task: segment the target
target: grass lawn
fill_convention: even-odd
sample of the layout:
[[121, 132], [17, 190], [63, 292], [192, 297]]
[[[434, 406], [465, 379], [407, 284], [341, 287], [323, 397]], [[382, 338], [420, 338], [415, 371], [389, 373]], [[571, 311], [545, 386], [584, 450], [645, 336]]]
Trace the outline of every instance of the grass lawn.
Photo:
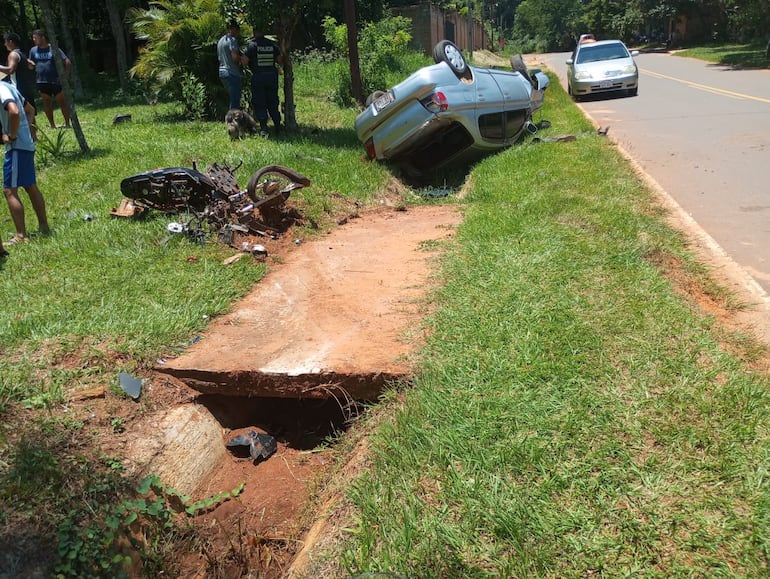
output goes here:
[[677, 51], [678, 55], [690, 57], [738, 68], [770, 68], [770, 60], [766, 56], [766, 45], [754, 44], [731, 44], [727, 45], [711, 45], [689, 48]]
[[[759, 369], [768, 352], [746, 336], [727, 332], [682, 295], [658, 264], [676, 262], [690, 283], [702, 285], [727, 307], [730, 301], [691, 257], [681, 235], [670, 229], [653, 197], [606, 139], [599, 137], [554, 80], [541, 116], [553, 124], [545, 135], [575, 134], [575, 143], [533, 143], [529, 140], [473, 166], [460, 199], [467, 215], [438, 272], [445, 282], [433, 296], [436, 313], [426, 322], [433, 331], [412, 386], [389, 394], [357, 427], [371, 436], [367, 469], [350, 482], [347, 503], [350, 516], [336, 547], [315, 562], [333, 576], [378, 570], [412, 577], [745, 576], [767, 575], [770, 519], [768, 377]], [[306, 235], [328, 226], [336, 199], [370, 203], [391, 177], [386, 167], [361, 161], [362, 149], [352, 129], [355, 109], [340, 109], [327, 98], [334, 83], [328, 65], [300, 65], [296, 71], [299, 133], [279, 139], [251, 139], [231, 144], [221, 123], [179, 122], [172, 106], [87, 101], [77, 109], [93, 154], [81, 156], [70, 134], [59, 154], [40, 155], [39, 181], [55, 233], [12, 248], [12, 256], [0, 265], [0, 290], [5, 306], [0, 314], [0, 546], [22, 527], [55, 544], [75, 562], [59, 562], [62, 575], [80, 576], [89, 563], [105, 563], [101, 541], [110, 538], [109, 505], [133, 498], [117, 457], [101, 456], [90, 424], [68, 418], [68, 393], [98, 385], [115, 386], [118, 371], [144, 372], [160, 356], [183, 348], [211, 317], [225, 311], [264, 275], [263, 267], [244, 260], [226, 267], [221, 260], [230, 253], [213, 242], [200, 246], [166, 232], [168, 218], [157, 214], [138, 221], [110, 219], [107, 212], [120, 201], [119, 179], [154, 167], [241, 161], [240, 183], [262, 165], [283, 164], [305, 173], [314, 183], [295, 194], [307, 218]], [[173, 568], [173, 537], [162, 527], [148, 541], [154, 555], [145, 562], [147, 575]], [[12, 231], [8, 215], [0, 211], [0, 231], [6, 238]], [[132, 123], [110, 125], [116, 113], [132, 113]]]

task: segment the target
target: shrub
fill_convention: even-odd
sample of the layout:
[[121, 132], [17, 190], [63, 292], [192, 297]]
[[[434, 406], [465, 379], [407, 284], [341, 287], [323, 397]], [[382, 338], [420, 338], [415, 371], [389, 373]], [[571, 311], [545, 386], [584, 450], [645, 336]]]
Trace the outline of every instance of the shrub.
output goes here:
[[[376, 23], [369, 23], [360, 29], [359, 48], [359, 57], [362, 87], [364, 95], [377, 90], [383, 90], [401, 80], [404, 74], [414, 70], [415, 59], [408, 56], [414, 54], [407, 50], [411, 37], [411, 19], [398, 16], [390, 16]], [[323, 22], [324, 34], [327, 42], [340, 54], [348, 54], [346, 25], [338, 25], [334, 18], [328, 17]], [[347, 61], [339, 61], [336, 72], [337, 86], [334, 96], [335, 101], [344, 106], [353, 104], [352, 87]]]

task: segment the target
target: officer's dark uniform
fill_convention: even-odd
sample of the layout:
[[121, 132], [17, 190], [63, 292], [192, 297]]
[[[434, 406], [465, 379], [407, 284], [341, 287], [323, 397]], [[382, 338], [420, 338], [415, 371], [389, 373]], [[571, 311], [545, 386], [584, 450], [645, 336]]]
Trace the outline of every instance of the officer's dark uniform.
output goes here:
[[248, 44], [245, 53], [249, 60], [249, 67], [252, 72], [251, 86], [252, 96], [252, 106], [254, 114], [260, 125], [262, 131], [267, 131], [268, 114], [278, 130], [280, 128], [281, 117], [279, 107], [278, 89], [279, 85], [276, 64], [280, 51], [276, 43], [260, 35], [251, 39]]

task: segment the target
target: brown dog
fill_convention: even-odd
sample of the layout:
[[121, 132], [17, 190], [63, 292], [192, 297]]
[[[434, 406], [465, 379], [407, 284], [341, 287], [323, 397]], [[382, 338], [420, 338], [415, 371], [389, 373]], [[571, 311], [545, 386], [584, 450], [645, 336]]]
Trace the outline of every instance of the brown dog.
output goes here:
[[250, 133], [254, 134], [258, 131], [258, 126], [256, 122], [248, 112], [238, 109], [230, 109], [225, 116], [225, 121], [229, 135], [232, 140], [238, 140]]

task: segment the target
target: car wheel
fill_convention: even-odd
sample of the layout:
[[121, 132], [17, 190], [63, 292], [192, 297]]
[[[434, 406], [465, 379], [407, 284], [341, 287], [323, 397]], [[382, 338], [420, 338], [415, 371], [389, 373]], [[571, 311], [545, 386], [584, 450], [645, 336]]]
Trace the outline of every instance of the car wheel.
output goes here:
[[436, 63], [446, 62], [457, 76], [463, 75], [467, 71], [468, 66], [461, 52], [457, 46], [448, 40], [443, 40], [435, 45], [433, 52], [433, 56]]
[[630, 96], [633, 97], [638, 95], [638, 87], [636, 87], [632, 89], [628, 89], [627, 93], [629, 97]]
[[524, 76], [531, 84], [532, 80], [527, 67], [525, 63], [521, 54], [513, 54], [510, 58], [511, 67], [513, 71], [518, 72]]
[[368, 96], [365, 101], [365, 105], [366, 107], [370, 106], [373, 102], [381, 96], [382, 96], [386, 93], [383, 91], [375, 91]]

